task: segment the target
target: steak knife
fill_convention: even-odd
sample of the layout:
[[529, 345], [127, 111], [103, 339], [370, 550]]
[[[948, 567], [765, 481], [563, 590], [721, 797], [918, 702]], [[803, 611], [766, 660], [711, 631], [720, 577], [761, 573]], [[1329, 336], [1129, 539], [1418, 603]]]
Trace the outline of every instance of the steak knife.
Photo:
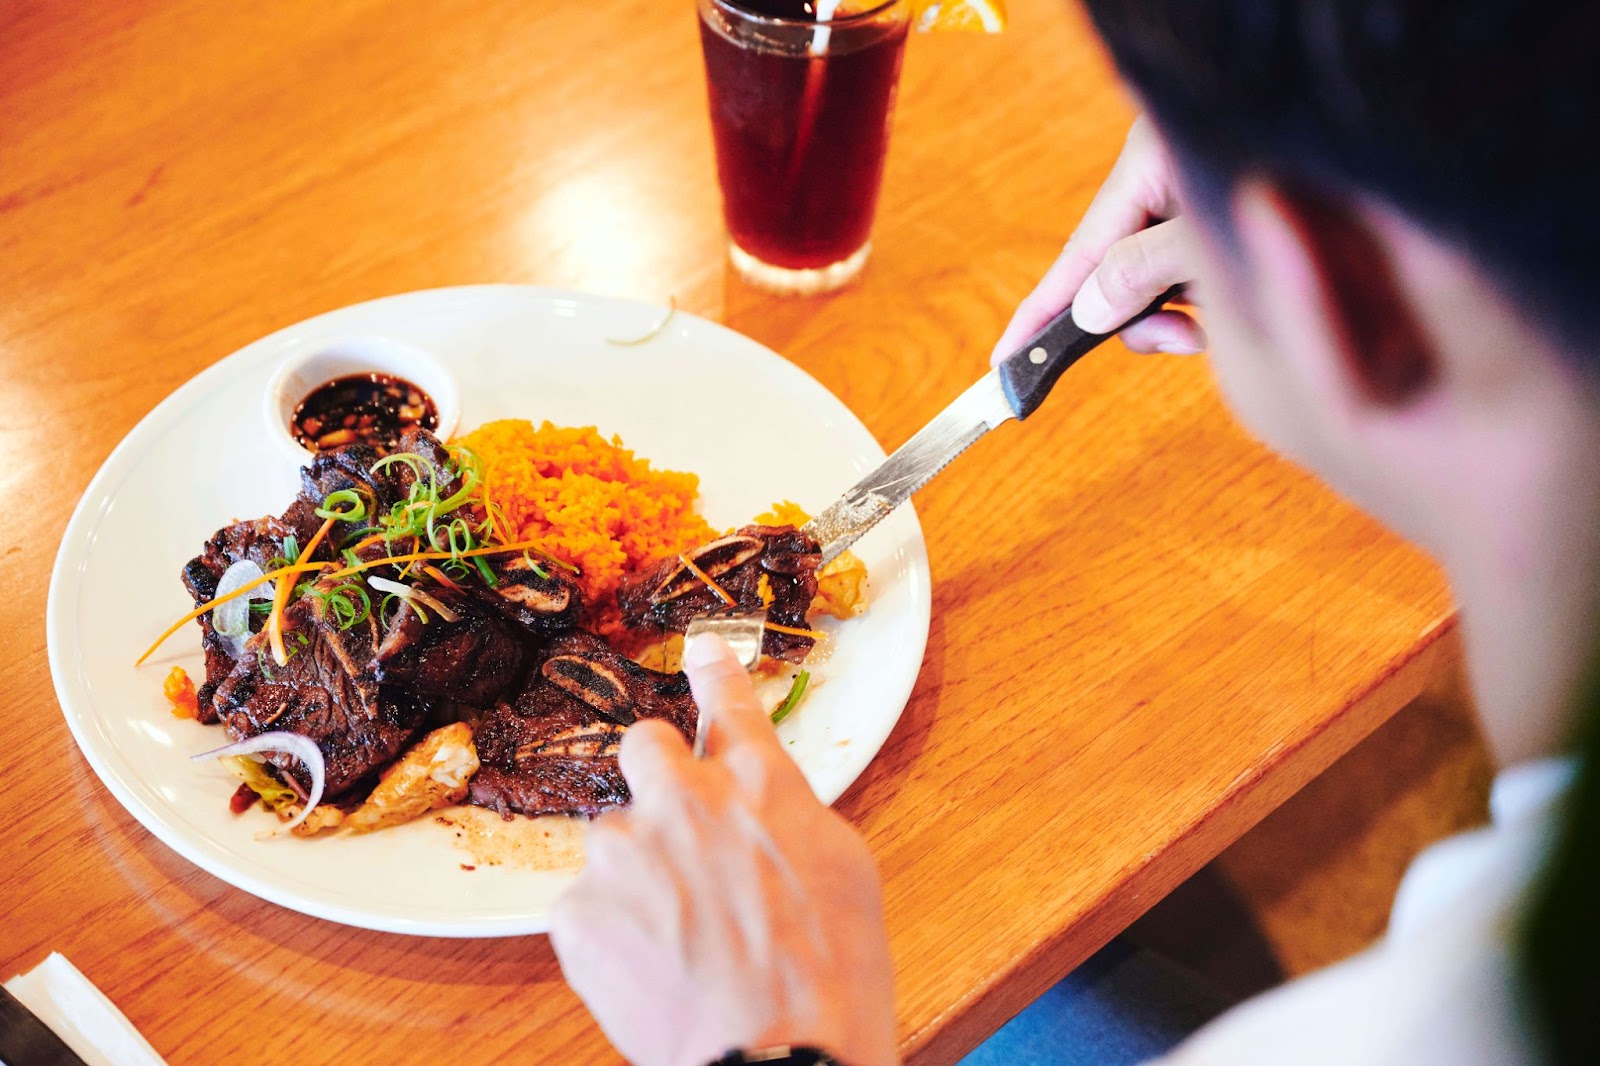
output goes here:
[[821, 563], [829, 563], [929, 481], [983, 435], [1010, 419], [1025, 420], [1035, 412], [1067, 369], [1115, 333], [1155, 313], [1178, 294], [1181, 287], [1173, 287], [1111, 334], [1088, 333], [1073, 324], [1070, 306], [960, 396], [874, 470], [801, 528], [821, 544]]

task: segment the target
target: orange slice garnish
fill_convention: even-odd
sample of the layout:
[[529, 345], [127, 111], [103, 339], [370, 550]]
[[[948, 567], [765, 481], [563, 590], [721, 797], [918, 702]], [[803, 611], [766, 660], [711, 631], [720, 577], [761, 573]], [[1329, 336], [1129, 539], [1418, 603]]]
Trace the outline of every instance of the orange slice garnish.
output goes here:
[[998, 33], [1005, 29], [1007, 19], [1003, 0], [920, 0], [913, 13], [913, 24], [919, 32], [973, 32]]

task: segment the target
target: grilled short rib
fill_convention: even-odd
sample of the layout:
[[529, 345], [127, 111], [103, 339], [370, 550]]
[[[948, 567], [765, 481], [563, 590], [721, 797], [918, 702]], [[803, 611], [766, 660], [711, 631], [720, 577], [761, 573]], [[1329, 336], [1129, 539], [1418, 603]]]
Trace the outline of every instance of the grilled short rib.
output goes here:
[[[570, 574], [533, 556], [488, 556], [496, 580], [490, 588], [469, 577], [456, 590], [441, 584], [428, 590], [458, 617], [450, 622], [430, 611], [427, 624], [404, 605], [382, 622], [377, 612], [342, 631], [326, 615], [316, 594], [297, 599], [284, 613], [284, 636], [292, 657], [285, 666], [274, 663], [259, 616], [239, 662], [201, 615], [208, 678], [200, 690], [201, 722], [221, 721], [236, 740], [277, 729], [305, 735], [318, 744], [326, 760], [325, 796], [333, 800], [356, 793], [418, 736], [429, 716], [473, 708], [480, 769], [471, 781], [468, 801], [503, 814], [593, 814], [630, 801], [616, 758], [621, 736], [639, 718], [661, 718], [692, 740], [697, 715], [685, 675], [649, 671], [578, 626], [584, 621], [579, 585]], [[322, 452], [301, 472], [302, 491], [284, 514], [235, 524], [218, 531], [184, 570], [184, 584], [198, 604], [211, 598], [228, 565], [247, 557], [268, 571], [291, 535], [303, 548], [323, 522], [314, 512], [332, 491], [355, 490], [379, 514], [407, 498], [417, 477], [434, 477], [444, 497], [457, 490], [443, 445], [424, 430], [407, 429], [398, 449], [423, 458], [423, 470], [400, 460], [372, 470], [380, 455], [363, 444]], [[791, 527], [747, 526], [689, 556], [744, 608], [760, 606], [762, 578], [773, 599], [767, 614], [774, 623], [801, 629], [816, 591], [817, 544]], [[721, 600], [678, 559], [669, 559], [631, 582], [619, 597], [626, 619], [638, 629], [683, 629], [694, 615], [723, 607]], [[807, 637], [768, 631], [765, 653], [798, 662], [812, 645]], [[306, 788], [306, 774], [289, 755], [270, 755], [283, 776]], [[358, 578], [331, 579], [328, 566], [311, 591], [322, 595]], [[364, 560], [383, 556], [388, 548], [371, 543], [356, 552]], [[335, 561], [332, 543], [320, 546], [308, 560]]]
[[[234, 524], [217, 531], [205, 544], [201, 554], [184, 565], [182, 581], [197, 606], [213, 598], [222, 576], [233, 563], [248, 559], [254, 562], [265, 572], [271, 569], [271, 560], [283, 553], [283, 539], [293, 531], [277, 518], [268, 517]], [[197, 688], [198, 720], [211, 725], [218, 720], [213, 704], [213, 693], [235, 666], [231, 645], [214, 630], [211, 613], [207, 612], [199, 617], [206, 668], [206, 680]], [[261, 622], [251, 617], [252, 628], [259, 630]]]
[[[205, 544], [201, 553], [183, 566], [182, 581], [197, 606], [213, 598], [219, 581], [232, 564], [247, 558], [269, 572], [272, 560], [285, 555], [285, 540], [291, 536], [302, 547], [308, 544], [324, 520], [314, 513], [331, 492], [354, 489], [373, 509], [368, 513], [383, 513], [406, 497], [419, 474], [409, 463], [393, 462], [374, 473], [371, 468], [382, 457], [366, 444], [319, 452], [301, 472], [301, 491], [282, 515], [235, 523], [216, 532]], [[198, 719], [209, 725], [219, 720], [213, 705], [214, 692], [236, 665], [228, 643], [215, 634], [209, 612], [199, 618], [206, 663], [206, 679], [197, 689]], [[445, 469], [449, 456], [443, 445], [427, 431], [412, 427], [400, 437], [400, 450], [419, 455], [431, 466], [444, 494], [459, 488], [459, 479], [449, 477]], [[325, 543], [302, 561], [330, 561], [337, 558], [333, 544]], [[252, 631], [260, 631], [263, 621], [252, 614], [250, 621]], [[385, 549], [379, 544], [373, 550], [380, 555]]]
[[[291, 654], [285, 666], [275, 664], [265, 633], [258, 633], [246, 643], [245, 656], [214, 690], [214, 710], [235, 740], [270, 731], [288, 731], [317, 742], [326, 762], [325, 796], [334, 800], [363, 783], [396, 757], [419, 732], [428, 709], [428, 700], [401, 689], [381, 686], [373, 676], [372, 663], [378, 640], [376, 621], [371, 617], [343, 631], [324, 618], [314, 596], [307, 596], [290, 605], [284, 613], [283, 636]], [[286, 755], [268, 756], [285, 773], [294, 774], [302, 790], [310, 783], [297, 761]], [[325, 578], [318, 585], [334, 584]]]
[[[814, 539], [792, 526], [749, 525], [687, 553], [687, 558], [734, 599], [733, 610], [755, 610], [761, 607], [760, 582], [764, 575], [773, 599], [767, 610], [768, 621], [792, 628], [806, 628], [809, 608], [818, 591], [816, 573], [820, 560], [820, 547]], [[693, 617], [730, 607], [697, 575], [678, 558], [669, 558], [624, 584], [618, 597], [625, 622], [632, 628], [683, 631]], [[809, 637], [769, 630], [763, 635], [763, 653], [792, 662], [802, 662], [815, 642]]]
[[513, 814], [593, 814], [628, 802], [629, 794], [615, 756], [624, 731], [640, 718], [660, 718], [674, 725], [689, 740], [694, 736], [696, 711], [685, 675], [653, 672], [619, 654], [597, 636], [576, 630], [553, 639], [540, 651], [537, 664], [514, 699], [495, 708], [480, 723], [475, 736], [481, 767], [470, 783], [468, 802], [496, 810], [508, 818]]
[[497, 578], [493, 588], [478, 590], [478, 597], [534, 637], [544, 637], [564, 632], [580, 624], [582, 609], [581, 591], [576, 580], [557, 565], [547, 562], [542, 565], [526, 554], [497, 557], [489, 565]]
[[431, 613], [426, 624], [415, 610], [401, 606], [388, 623], [371, 665], [376, 682], [480, 708], [492, 706], [518, 681], [524, 662], [524, 643], [521, 632], [474, 596], [441, 588], [431, 594], [446, 605], [456, 617], [453, 622]]

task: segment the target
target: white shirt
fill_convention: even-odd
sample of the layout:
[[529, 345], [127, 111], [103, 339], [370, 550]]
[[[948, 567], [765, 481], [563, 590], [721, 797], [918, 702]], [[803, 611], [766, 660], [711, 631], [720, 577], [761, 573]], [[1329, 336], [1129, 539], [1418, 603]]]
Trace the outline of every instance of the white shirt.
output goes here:
[[1364, 953], [1242, 1004], [1203, 1028], [1167, 1057], [1158, 1066], [1425, 1066], [1532, 1066], [1540, 1060], [1522, 1017], [1514, 957], [1519, 922], [1558, 829], [1559, 802], [1576, 779], [1577, 759], [1552, 759], [1521, 765], [1498, 774], [1490, 795], [1490, 826], [1446, 839], [1419, 855], [1400, 884], [1386, 936]]

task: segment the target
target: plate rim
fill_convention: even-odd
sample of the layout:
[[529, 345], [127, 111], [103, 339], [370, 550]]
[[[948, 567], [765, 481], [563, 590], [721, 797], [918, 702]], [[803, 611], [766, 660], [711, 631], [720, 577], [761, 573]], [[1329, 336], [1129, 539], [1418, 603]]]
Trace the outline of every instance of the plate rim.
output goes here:
[[[354, 910], [263, 882], [248, 870], [235, 866], [188, 836], [145, 802], [85, 734], [90, 725], [68, 700], [83, 651], [66, 648], [68, 585], [73, 567], [87, 557], [96, 527], [116, 495], [112, 479], [124, 476], [136, 442], [227, 374], [231, 359], [252, 348], [297, 344], [328, 318], [390, 302], [509, 293], [525, 299], [600, 307], [626, 307], [637, 313], [673, 316], [674, 326], [688, 320], [699, 330], [709, 329], [738, 344], [753, 346], [775, 359], [780, 372], [793, 374], [837, 404], [863, 429], [881, 457], [885, 453], [877, 438], [848, 405], [802, 367], [750, 336], [681, 308], [661, 306], [647, 301], [544, 286], [501, 283], [435, 287], [390, 294], [334, 308], [289, 324], [238, 346], [178, 385], [130, 427], [102, 461], [80, 495], [67, 522], [51, 570], [45, 614], [47, 657], [57, 702], [78, 749], [100, 780], [137, 823], [194, 866], [263, 902], [348, 926], [406, 935], [453, 938], [476, 938], [533, 935], [546, 931], [546, 913], [504, 914], [467, 919], [416, 917], [366, 909]], [[917, 621], [910, 643], [918, 665], [895, 696], [896, 712], [884, 719], [881, 730], [860, 737], [870, 743], [872, 754], [835, 794], [818, 797], [830, 806], [854, 784], [879, 753], [902, 716], [919, 679], [931, 625], [931, 579], [925, 535], [910, 501], [902, 508], [909, 533], [902, 546], [908, 557], [908, 603]]]

